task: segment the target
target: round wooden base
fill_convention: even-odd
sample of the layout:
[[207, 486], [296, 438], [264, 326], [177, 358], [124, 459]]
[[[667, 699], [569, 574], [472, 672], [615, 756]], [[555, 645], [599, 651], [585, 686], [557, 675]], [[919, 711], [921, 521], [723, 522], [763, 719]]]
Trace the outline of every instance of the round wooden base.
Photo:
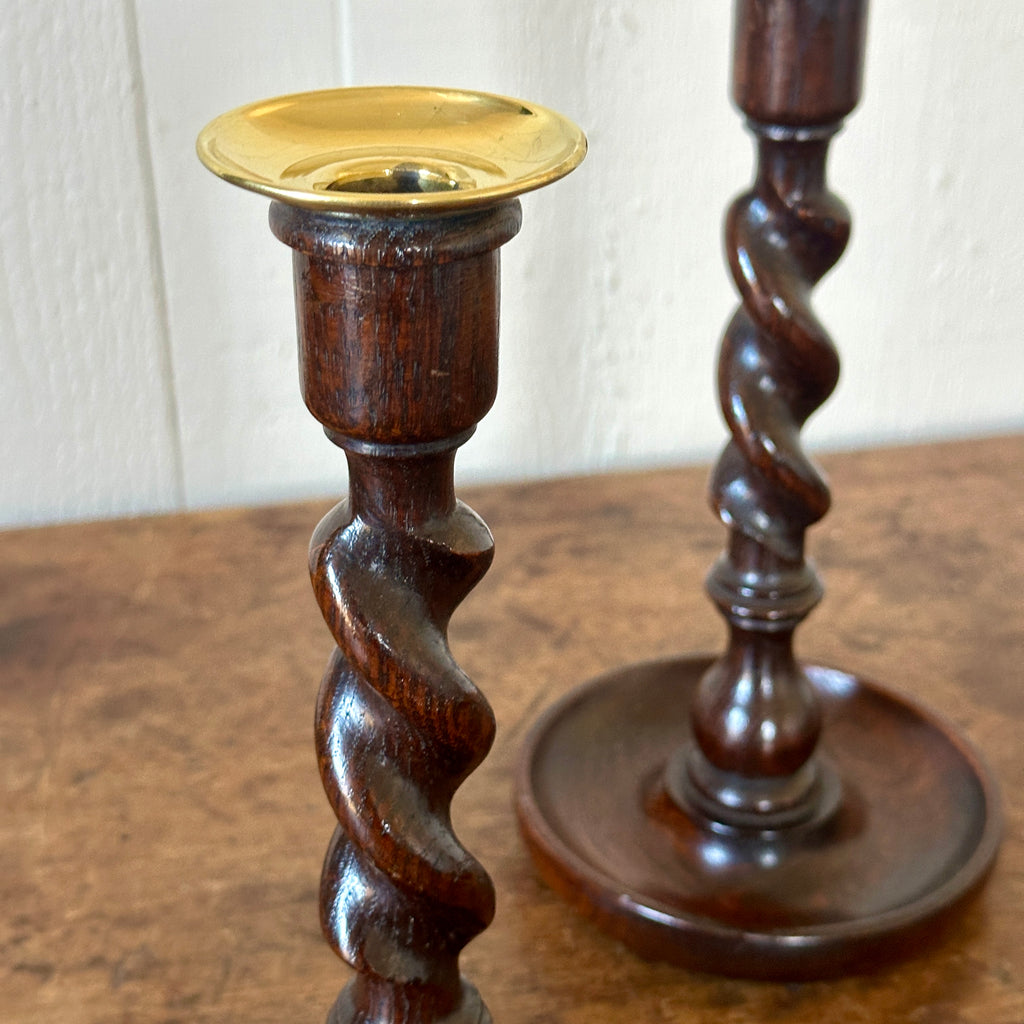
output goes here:
[[935, 932], [937, 921], [979, 887], [994, 858], [1001, 832], [995, 781], [974, 751], [948, 724], [906, 699], [838, 670], [812, 666], [806, 669], [821, 698], [826, 720], [818, 753], [839, 778], [839, 803], [833, 814], [808, 826], [763, 833], [719, 831], [697, 823], [669, 796], [664, 783], [665, 767], [689, 739], [688, 707], [710, 659], [693, 658], [646, 663], [614, 671], [570, 693], [539, 720], [528, 739], [517, 779], [519, 824], [543, 877], [578, 909], [643, 956], [702, 970], [747, 978], [802, 980], [865, 970], [910, 953]]

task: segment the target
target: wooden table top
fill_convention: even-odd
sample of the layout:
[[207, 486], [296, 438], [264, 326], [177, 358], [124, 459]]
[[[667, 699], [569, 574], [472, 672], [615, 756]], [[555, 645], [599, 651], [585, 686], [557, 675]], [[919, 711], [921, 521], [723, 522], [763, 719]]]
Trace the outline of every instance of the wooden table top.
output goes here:
[[[326, 504], [310, 503], [0, 533], [0, 1020], [23, 1024], [321, 1021], [348, 973], [320, 938], [316, 904], [320, 862], [335, 821], [321, 790], [312, 744], [313, 701], [331, 641], [314, 603], [305, 570], [307, 540]], [[798, 632], [798, 652], [916, 695], [957, 724], [983, 751], [1001, 780], [1006, 826], [1001, 854], [987, 886], [942, 944], [876, 975], [799, 985], [738, 982], [644, 962], [592, 928], [541, 884], [516, 833], [509, 784], [524, 732], [542, 708], [578, 682], [623, 663], [676, 653], [719, 650], [725, 629], [702, 592], [702, 581], [725, 536], [704, 503], [706, 470], [685, 469], [473, 489], [462, 494], [491, 525], [498, 549], [493, 569], [455, 614], [450, 635], [455, 656], [492, 702], [500, 729], [493, 751], [455, 798], [455, 831], [491, 872], [498, 891], [498, 918], [462, 957], [498, 1024], [649, 1022], [912, 1022], [916, 1024], [1022, 1024], [1024, 1010], [1024, 436], [999, 439], [848, 454], [823, 459], [833, 487], [834, 511], [811, 532], [809, 546], [827, 585], [826, 599]]]

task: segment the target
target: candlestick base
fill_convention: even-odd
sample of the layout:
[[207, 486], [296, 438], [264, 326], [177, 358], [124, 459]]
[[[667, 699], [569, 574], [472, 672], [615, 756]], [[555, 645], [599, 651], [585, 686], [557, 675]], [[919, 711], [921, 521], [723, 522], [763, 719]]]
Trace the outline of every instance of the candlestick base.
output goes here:
[[839, 778], [840, 795], [833, 808], [798, 824], [771, 831], [713, 826], [665, 785], [666, 773], [690, 729], [688, 708], [711, 659], [690, 658], [652, 662], [619, 669], [573, 691], [538, 720], [527, 743], [519, 770], [517, 808], [522, 831], [545, 880], [580, 910], [643, 956], [722, 974], [758, 979], [805, 980], [870, 969], [913, 951], [940, 932], [941, 921], [980, 886], [994, 859], [1001, 830], [995, 780], [973, 749], [950, 726], [910, 700], [841, 671], [811, 665], [805, 668], [824, 709], [821, 756]]

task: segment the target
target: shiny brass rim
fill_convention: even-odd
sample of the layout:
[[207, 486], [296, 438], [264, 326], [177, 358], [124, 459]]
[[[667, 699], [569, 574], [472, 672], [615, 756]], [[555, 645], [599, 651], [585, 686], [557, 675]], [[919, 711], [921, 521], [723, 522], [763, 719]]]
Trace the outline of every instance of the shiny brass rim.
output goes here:
[[389, 86], [339, 89], [293, 94], [250, 104], [219, 116], [204, 128], [197, 139], [197, 155], [214, 174], [236, 185], [301, 207], [346, 211], [409, 212], [490, 204], [535, 189], [566, 175], [583, 160], [587, 146], [584, 134], [574, 123], [544, 107], [495, 94], [430, 88]]

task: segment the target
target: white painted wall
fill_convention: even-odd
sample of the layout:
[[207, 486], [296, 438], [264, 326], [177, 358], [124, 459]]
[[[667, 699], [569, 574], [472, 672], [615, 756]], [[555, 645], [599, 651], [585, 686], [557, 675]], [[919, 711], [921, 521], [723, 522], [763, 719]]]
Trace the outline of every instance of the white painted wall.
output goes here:
[[[734, 301], [720, 252], [723, 207], [750, 177], [751, 149], [727, 95], [731, 5], [721, 0], [623, 2], [398, 0], [89, 0], [0, 0], [0, 525], [33, 523], [338, 493], [344, 489], [344, 458], [324, 438], [298, 397], [289, 253], [267, 230], [265, 200], [218, 183], [194, 158], [193, 137], [207, 120], [229, 107], [277, 93], [343, 84], [408, 83], [461, 86], [517, 95], [557, 108], [582, 123], [592, 142], [587, 163], [567, 180], [524, 199], [524, 231], [504, 249], [502, 381], [497, 405], [459, 457], [461, 480], [506, 479], [713, 458], [724, 436], [712, 392], [714, 349]], [[817, 306], [845, 356], [840, 390], [807, 429], [809, 443], [822, 448], [1024, 429], [1024, 346], [1020, 342], [1024, 249], [1024, 6], [1017, 0], [943, 0], [940, 17], [932, 0], [873, 0], [864, 101], [833, 148], [830, 180], [854, 211], [854, 238], [846, 257], [818, 291]]]

